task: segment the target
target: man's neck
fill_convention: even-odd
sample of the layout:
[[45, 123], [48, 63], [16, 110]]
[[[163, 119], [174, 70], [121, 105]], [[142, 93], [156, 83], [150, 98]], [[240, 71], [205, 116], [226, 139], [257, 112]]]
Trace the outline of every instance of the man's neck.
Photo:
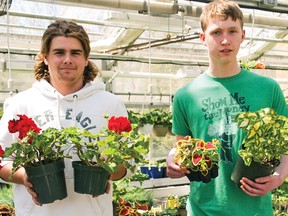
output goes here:
[[239, 64], [237, 62], [233, 64], [220, 65], [210, 64], [209, 68], [208, 68], [207, 72], [210, 76], [218, 78], [222, 78], [234, 76], [240, 73], [241, 72], [241, 68]]

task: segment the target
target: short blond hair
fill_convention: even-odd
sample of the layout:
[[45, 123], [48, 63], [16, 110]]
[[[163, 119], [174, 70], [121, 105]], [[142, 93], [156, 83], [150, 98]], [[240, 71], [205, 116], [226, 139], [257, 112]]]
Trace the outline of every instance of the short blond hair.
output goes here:
[[238, 19], [239, 19], [241, 24], [241, 28], [243, 29], [244, 21], [243, 14], [238, 4], [235, 2], [231, 0], [213, 0], [215, 1], [211, 2], [204, 7], [201, 15], [200, 18], [201, 27], [203, 32], [207, 29], [208, 21], [209, 18], [213, 18], [220, 17], [225, 20], [227, 20], [230, 16], [234, 22]]

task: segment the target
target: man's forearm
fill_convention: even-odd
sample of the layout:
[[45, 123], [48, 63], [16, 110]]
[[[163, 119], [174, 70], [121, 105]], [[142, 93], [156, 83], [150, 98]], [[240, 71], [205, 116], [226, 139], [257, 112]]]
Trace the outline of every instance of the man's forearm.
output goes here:
[[21, 168], [16, 171], [12, 177], [12, 162], [10, 162], [6, 164], [0, 169], [0, 175], [1, 179], [2, 179], [7, 182], [19, 184], [23, 184], [24, 183], [24, 179], [23, 175], [25, 175], [25, 171], [24, 168]]
[[283, 182], [288, 175], [288, 155], [282, 155], [281, 158], [280, 165], [276, 168], [274, 173], [276, 173], [281, 176], [282, 179], [283, 177]]

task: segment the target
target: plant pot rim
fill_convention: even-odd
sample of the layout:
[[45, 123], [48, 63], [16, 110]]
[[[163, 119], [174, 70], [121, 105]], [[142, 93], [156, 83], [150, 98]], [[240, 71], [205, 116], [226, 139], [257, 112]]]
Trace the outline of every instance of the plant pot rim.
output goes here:
[[39, 173], [39, 170], [43, 169], [43, 173], [48, 174], [57, 172], [64, 169], [65, 167], [64, 158], [61, 158], [61, 159], [54, 161], [53, 162], [40, 165], [36, 166], [25, 167], [26, 172], [32, 175]]

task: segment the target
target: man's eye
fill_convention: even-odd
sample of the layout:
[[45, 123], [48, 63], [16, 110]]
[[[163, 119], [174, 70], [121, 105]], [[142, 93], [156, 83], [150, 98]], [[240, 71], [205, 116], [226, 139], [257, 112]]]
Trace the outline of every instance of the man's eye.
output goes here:
[[231, 30], [230, 32], [231, 34], [239, 32], [236, 30]]
[[220, 31], [216, 31], [212, 33], [215, 35], [220, 35], [222, 33]]
[[72, 52], [72, 55], [80, 55], [80, 52]]
[[53, 52], [57, 55], [63, 55], [63, 52], [62, 51]]

